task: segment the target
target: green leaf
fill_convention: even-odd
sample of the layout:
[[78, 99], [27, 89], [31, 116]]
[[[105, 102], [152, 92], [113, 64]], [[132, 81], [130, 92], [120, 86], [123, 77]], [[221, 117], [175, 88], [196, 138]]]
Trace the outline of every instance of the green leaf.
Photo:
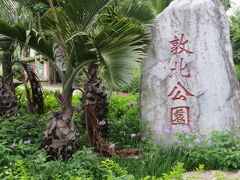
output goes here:
[[[27, 30], [20, 24], [18, 24], [11, 26], [4, 21], [5, 20], [0, 19], [0, 34], [2, 34], [14, 40], [16, 40], [20, 43], [24, 44], [27, 40], [28, 41], [28, 45], [35, 50], [41, 53], [47, 57], [51, 59], [53, 59], [52, 44], [49, 42], [43, 39], [43, 38], [39, 40], [40, 37], [35, 30]], [[27, 34], [29, 35], [29, 40], [27, 35]]]

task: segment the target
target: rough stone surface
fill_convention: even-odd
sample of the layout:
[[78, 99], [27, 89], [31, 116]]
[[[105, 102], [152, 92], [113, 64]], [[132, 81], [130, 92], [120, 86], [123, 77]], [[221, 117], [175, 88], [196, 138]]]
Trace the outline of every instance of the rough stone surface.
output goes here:
[[[223, 130], [240, 125], [239, 85], [234, 68], [232, 54], [229, 31], [229, 24], [223, 7], [219, 0], [175, 0], [158, 16], [156, 24], [152, 29], [152, 43], [149, 49], [148, 56], [144, 63], [143, 70], [141, 92], [141, 118], [149, 121], [154, 134], [155, 141], [167, 144], [173, 142], [175, 133], [181, 131], [197, 133], [207, 135], [214, 130]], [[182, 42], [176, 51], [170, 49], [174, 47], [172, 40], [178, 38], [180, 43], [181, 34], [184, 34]], [[173, 109], [173, 115], [171, 115], [171, 108], [184, 107], [183, 109]], [[172, 120], [176, 120], [177, 113], [179, 115], [175, 125], [172, 124]], [[180, 122], [180, 119], [185, 120], [183, 126]], [[189, 109], [189, 118], [187, 113], [187, 109]], [[185, 49], [182, 53], [181, 48]], [[183, 58], [181, 67], [181, 58]], [[179, 90], [180, 94], [176, 95]], [[188, 42], [184, 44], [187, 39]]]

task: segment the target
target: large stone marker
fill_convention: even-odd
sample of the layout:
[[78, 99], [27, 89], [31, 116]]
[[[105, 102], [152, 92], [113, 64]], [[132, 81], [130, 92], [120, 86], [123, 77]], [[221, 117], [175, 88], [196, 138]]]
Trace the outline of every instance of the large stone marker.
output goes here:
[[174, 0], [157, 18], [156, 24], [152, 30], [152, 43], [149, 50], [147, 59], [144, 64], [143, 71], [141, 98], [141, 113], [142, 119], [150, 120], [150, 125], [154, 133], [154, 138], [157, 143], [161, 143], [168, 144], [172, 142], [175, 133], [181, 131], [190, 132], [208, 135], [214, 130], [225, 130], [227, 124], [234, 126], [240, 125], [239, 84], [235, 72], [232, 57], [232, 50], [230, 42], [229, 27], [229, 23], [223, 5], [217, 0]]

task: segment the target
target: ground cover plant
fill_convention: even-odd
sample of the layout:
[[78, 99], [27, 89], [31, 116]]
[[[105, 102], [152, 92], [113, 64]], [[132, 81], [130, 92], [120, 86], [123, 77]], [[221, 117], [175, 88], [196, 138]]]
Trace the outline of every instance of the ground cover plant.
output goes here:
[[[177, 143], [170, 147], [154, 146], [151, 136], [153, 131], [158, 131], [158, 129], [149, 127], [147, 121], [140, 119], [139, 95], [141, 75], [140, 62], [145, 56], [148, 35], [147, 30], [153, 21], [155, 14], [149, 1], [159, 14], [172, 0], [157, 1], [153, 0], [126, 0], [120, 1], [102, 0], [72, 0], [52, 1], [18, 0], [2, 0], [0, 4], [1, 8], [7, 5], [8, 11], [0, 11], [0, 32], [6, 36], [0, 35], [0, 59], [4, 54], [2, 63], [5, 77], [12, 72], [13, 61], [26, 57], [30, 46], [47, 57], [54, 63], [62, 63], [62, 67], [58, 70], [62, 79], [63, 90], [55, 92], [45, 90], [43, 94], [45, 114], [40, 115], [28, 114], [25, 91], [21, 89], [16, 89], [16, 93], [20, 106], [15, 116], [0, 119], [0, 179], [37, 179], [102, 180], [183, 180], [184, 172], [188, 171], [197, 170], [199, 173], [205, 169], [236, 170], [240, 168], [240, 139], [238, 133], [239, 127], [231, 125], [231, 119], [227, 119], [225, 132], [214, 131], [210, 137], [185, 132], [187, 126], [179, 125], [180, 132], [176, 134]], [[21, 55], [15, 60], [12, 55], [14, 50], [20, 50]], [[74, 88], [72, 83], [83, 93], [73, 95]], [[115, 154], [120, 149], [135, 153], [129, 153]], [[230, 0], [223, 0], [226, 10], [229, 6]], [[238, 48], [238, 36], [234, 36], [236, 48]], [[46, 152], [50, 146], [55, 146], [50, 151]], [[223, 179], [220, 174], [216, 179]], [[195, 179], [198, 177], [190, 177], [187, 179]], [[235, 67], [239, 73], [239, 66]]]
[[[148, 40], [147, 28], [151, 25], [155, 17], [155, 14], [151, 5], [145, 1], [127, 0], [122, 1], [102, 0], [85, 0], [81, 1], [71, 0], [56, 1], [48, 0], [44, 13], [35, 14], [29, 6], [28, 1], [19, 1], [15, 0], [7, 1], [3, 0], [1, 4], [2, 9], [9, 9], [8, 13], [1, 12], [0, 27], [0, 33], [5, 36], [2, 38], [16, 42], [21, 47], [28, 48], [32, 48], [45, 57], [54, 64], [61, 78], [62, 86], [62, 93], [55, 93], [55, 96], [60, 106], [60, 111], [52, 113], [49, 118], [49, 122], [46, 127], [45, 136], [46, 150], [51, 154], [53, 159], [64, 154], [70, 156], [77, 150], [76, 143], [77, 139], [76, 128], [73, 119], [76, 109], [77, 108], [72, 106], [73, 83], [76, 76], [79, 71], [84, 69], [87, 79], [84, 83], [82, 102], [82, 109], [84, 118], [86, 122], [90, 144], [102, 154], [111, 154], [113, 150], [110, 150], [101, 138], [98, 131], [98, 121], [104, 120], [107, 113], [107, 95], [102, 85], [102, 80], [111, 89], [117, 87], [122, 87], [128, 84], [132, 77], [133, 71], [139, 66], [139, 62], [145, 57], [146, 47]], [[15, 12], [17, 10], [20, 14], [24, 8], [31, 12], [32, 26], [27, 26], [21, 22]], [[9, 14], [13, 14], [18, 21], [14, 22]], [[12, 68], [13, 65], [9, 59], [7, 67]], [[101, 80], [99, 74], [100, 70], [102, 79]]]
[[[120, 147], [136, 148], [141, 152], [135, 156], [124, 157], [114, 156], [109, 159], [98, 155], [91, 149], [86, 132], [81, 129], [81, 122], [80, 113], [75, 117], [76, 124], [79, 130], [78, 132], [79, 138], [78, 144], [81, 149], [70, 160], [66, 161], [59, 159], [55, 161], [47, 161], [47, 153], [43, 150], [44, 142], [44, 138], [42, 135], [48, 118], [48, 114], [42, 115], [32, 115], [26, 114], [24, 96], [21, 89], [17, 89], [17, 93], [21, 100], [21, 109], [17, 116], [11, 117], [5, 120], [1, 120], [0, 133], [0, 175], [2, 179], [86, 179], [134, 179], [153, 180], [163, 178], [163, 180], [172, 178], [181, 179], [185, 171], [195, 170], [200, 164], [204, 164], [206, 170], [211, 169], [232, 170], [240, 168], [239, 160], [240, 158], [240, 139], [236, 136], [232, 135], [229, 128], [229, 133], [213, 132], [211, 139], [213, 139], [212, 143], [207, 139], [198, 135], [188, 134], [184, 132], [177, 134], [181, 145], [178, 145], [170, 148], [154, 147], [151, 142], [151, 132], [147, 135], [142, 133], [141, 126], [147, 126], [146, 122], [140, 120], [139, 115], [139, 94], [130, 94], [123, 96], [113, 93], [110, 99], [110, 104], [108, 118], [111, 119], [109, 126], [109, 136], [105, 138], [108, 145], [113, 147], [116, 145]], [[58, 103], [53, 101], [54, 99], [45, 102], [45, 106], [58, 110]], [[74, 96], [73, 100], [76, 104], [80, 102], [81, 94]], [[51, 99], [53, 96], [51, 91], [44, 91], [44, 95]], [[175, 167], [171, 173], [171, 167]], [[153, 131], [149, 128], [148, 132]]]

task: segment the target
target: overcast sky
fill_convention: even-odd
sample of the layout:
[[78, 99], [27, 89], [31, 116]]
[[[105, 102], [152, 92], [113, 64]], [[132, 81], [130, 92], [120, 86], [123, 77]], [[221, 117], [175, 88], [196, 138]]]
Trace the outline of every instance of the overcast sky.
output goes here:
[[236, 9], [240, 9], [240, 0], [231, 0], [232, 4], [231, 2], [231, 7], [227, 12], [228, 15], [232, 15]]

